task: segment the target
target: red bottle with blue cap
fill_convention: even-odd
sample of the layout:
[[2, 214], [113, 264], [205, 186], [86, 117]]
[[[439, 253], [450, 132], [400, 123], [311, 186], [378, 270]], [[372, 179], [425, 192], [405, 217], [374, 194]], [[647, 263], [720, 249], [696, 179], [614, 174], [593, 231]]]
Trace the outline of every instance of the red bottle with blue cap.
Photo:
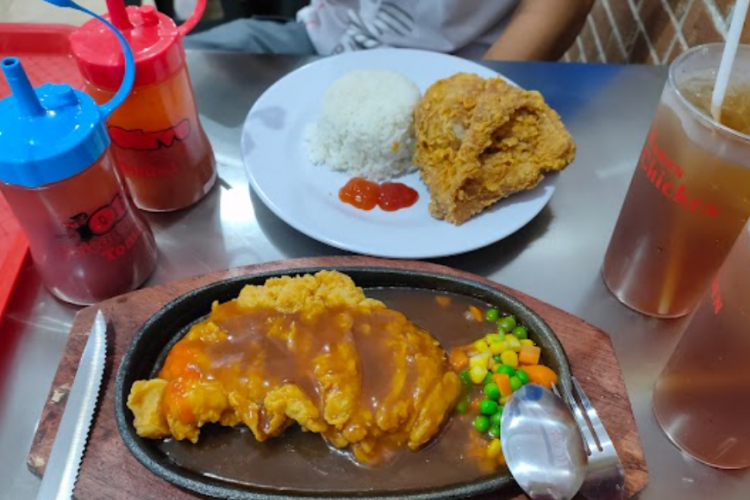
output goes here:
[[[127, 44], [122, 40], [127, 66], [121, 88], [110, 101], [100, 106], [88, 95], [67, 85], [46, 84], [33, 89], [18, 59], [11, 57], [1, 60], [0, 66], [13, 94], [0, 101], [0, 187], [27, 236], [35, 265], [48, 289], [60, 299], [77, 304], [91, 304], [133, 290], [142, 284], [154, 269], [157, 256], [155, 241], [147, 224], [134, 205], [115, 165], [105, 120], [125, 99], [133, 83], [134, 65]], [[67, 0], [47, 0], [58, 5], [71, 7], [95, 15]]]
[[[158, 12], [151, 6], [125, 7], [124, 0], [107, 0], [109, 18], [127, 40], [133, 52], [136, 66], [135, 84], [127, 100], [109, 117], [108, 125], [118, 166], [124, 175], [136, 205], [145, 211], [172, 211], [192, 205], [204, 197], [215, 183], [216, 173], [213, 151], [199, 120], [181, 38], [198, 22], [205, 7], [206, 0], [199, 0], [192, 17], [179, 27], [167, 16]], [[85, 90], [101, 104], [111, 98], [122, 78], [124, 65], [115, 36], [92, 19], [70, 35], [71, 49], [86, 82]]]

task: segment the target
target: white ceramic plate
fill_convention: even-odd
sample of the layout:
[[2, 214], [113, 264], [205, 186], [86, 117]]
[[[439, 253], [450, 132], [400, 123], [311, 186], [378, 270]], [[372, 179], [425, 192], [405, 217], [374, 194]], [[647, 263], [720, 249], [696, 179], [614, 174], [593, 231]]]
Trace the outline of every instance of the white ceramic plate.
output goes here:
[[362, 211], [340, 201], [337, 192], [349, 180], [349, 176], [308, 162], [303, 138], [306, 128], [318, 118], [325, 92], [334, 81], [353, 69], [391, 69], [414, 81], [423, 93], [433, 82], [460, 72], [475, 73], [484, 77], [495, 77], [498, 73], [475, 63], [445, 54], [403, 49], [382, 49], [349, 53], [318, 60], [287, 75], [272, 86], [255, 102], [246, 119], [242, 135], [243, 160], [252, 188], [269, 209], [288, 224], [310, 237], [335, 247], [366, 255], [396, 258], [431, 258], [457, 254], [480, 248], [505, 238], [532, 220], [546, 206], [554, 191], [555, 175], [550, 175], [534, 190], [514, 195], [460, 226], [434, 219], [428, 212], [429, 193], [416, 172], [396, 179], [419, 191], [419, 201], [411, 207], [394, 212], [385, 212], [376, 207], [370, 211]]

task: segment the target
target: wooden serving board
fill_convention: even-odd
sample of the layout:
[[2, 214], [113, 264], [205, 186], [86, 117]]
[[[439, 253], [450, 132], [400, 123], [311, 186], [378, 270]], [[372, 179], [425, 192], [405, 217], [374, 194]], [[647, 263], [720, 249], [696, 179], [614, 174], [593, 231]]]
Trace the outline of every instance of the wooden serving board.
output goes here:
[[[612, 438], [624, 466], [626, 498], [636, 495], [646, 484], [648, 477], [645, 460], [634, 417], [611, 341], [605, 333], [580, 319], [539, 300], [484, 278], [430, 263], [386, 260], [355, 256], [311, 258], [275, 262], [239, 268], [187, 279], [130, 293], [82, 310], [76, 316], [68, 342], [43, 411], [27, 462], [32, 473], [42, 476], [58, 428], [67, 397], [97, 309], [102, 308], [108, 321], [108, 353], [98, 410], [94, 419], [75, 491], [78, 500], [120, 499], [157, 500], [185, 500], [199, 497], [176, 487], [152, 474], [137, 462], [123, 444], [116, 426], [114, 406], [114, 387], [117, 369], [122, 357], [135, 333], [147, 319], [168, 302], [188, 291], [222, 279], [255, 273], [307, 267], [361, 266], [419, 270], [445, 274], [478, 281], [511, 294], [541, 315], [556, 333], [568, 354], [573, 372], [592, 401]], [[519, 489], [512, 488], [487, 497], [495, 499], [526, 499]]]

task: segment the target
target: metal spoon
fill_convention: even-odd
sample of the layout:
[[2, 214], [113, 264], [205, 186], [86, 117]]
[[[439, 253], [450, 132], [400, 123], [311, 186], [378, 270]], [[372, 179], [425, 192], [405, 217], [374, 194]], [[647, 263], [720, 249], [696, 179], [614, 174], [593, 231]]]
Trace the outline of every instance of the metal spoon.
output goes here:
[[503, 452], [509, 469], [519, 486], [534, 500], [571, 500], [581, 487], [587, 472], [587, 456], [582, 438], [570, 410], [560, 398], [541, 386], [529, 383], [517, 391], [504, 409], [501, 422], [501, 436]]

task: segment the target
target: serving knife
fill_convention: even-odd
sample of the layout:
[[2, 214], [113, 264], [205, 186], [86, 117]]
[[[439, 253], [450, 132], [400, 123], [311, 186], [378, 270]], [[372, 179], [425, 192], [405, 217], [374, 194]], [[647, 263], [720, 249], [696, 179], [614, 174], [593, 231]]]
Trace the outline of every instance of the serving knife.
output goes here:
[[93, 417], [96, 407], [105, 365], [106, 353], [106, 323], [102, 310], [98, 311], [73, 382], [38, 494], [36, 500], [69, 500], [73, 498], [73, 493]]

